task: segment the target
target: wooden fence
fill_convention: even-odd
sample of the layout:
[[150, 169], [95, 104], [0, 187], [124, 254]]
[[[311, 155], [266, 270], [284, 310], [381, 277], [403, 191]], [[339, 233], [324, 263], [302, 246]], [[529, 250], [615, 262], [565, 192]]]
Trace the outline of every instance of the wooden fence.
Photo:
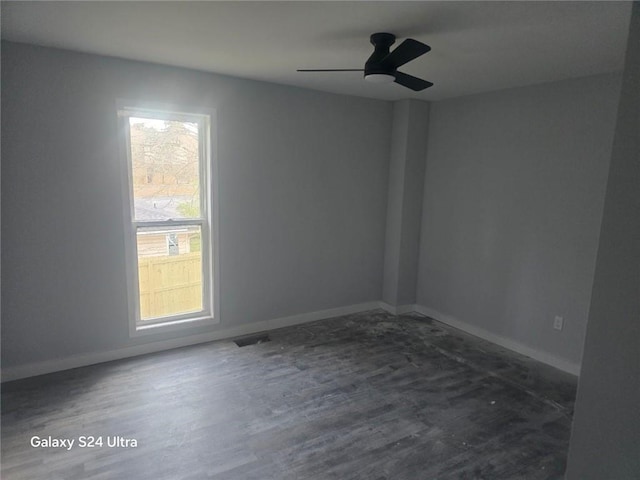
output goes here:
[[202, 270], [201, 251], [171, 256], [159, 256], [139, 257], [138, 263], [140, 310], [142, 320], [192, 311], [198, 311], [202, 309]]

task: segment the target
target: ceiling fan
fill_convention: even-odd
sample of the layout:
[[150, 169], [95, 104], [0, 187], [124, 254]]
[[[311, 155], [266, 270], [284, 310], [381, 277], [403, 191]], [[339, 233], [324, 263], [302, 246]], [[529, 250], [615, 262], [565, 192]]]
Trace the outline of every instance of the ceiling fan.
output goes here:
[[415, 91], [420, 91], [432, 86], [431, 82], [397, 71], [397, 68], [430, 51], [429, 46], [413, 39], [406, 39], [390, 53], [389, 47], [395, 42], [395, 35], [388, 33], [373, 33], [369, 40], [374, 47], [374, 51], [365, 64], [364, 69], [298, 69], [297, 72], [333, 72], [364, 71], [364, 79], [376, 83], [389, 83], [393, 82]]

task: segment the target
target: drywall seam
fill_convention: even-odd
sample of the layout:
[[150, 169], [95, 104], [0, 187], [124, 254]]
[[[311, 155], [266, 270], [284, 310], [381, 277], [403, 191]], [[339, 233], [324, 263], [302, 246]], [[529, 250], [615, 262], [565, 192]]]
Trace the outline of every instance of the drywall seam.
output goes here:
[[68, 357], [32, 363], [24, 365], [2, 369], [1, 374], [2, 382], [10, 381], [60, 371], [126, 358], [203, 343], [274, 329], [345, 315], [373, 310], [380, 308], [378, 301], [364, 303], [267, 320], [202, 334], [122, 348], [100, 352], [81, 354]]

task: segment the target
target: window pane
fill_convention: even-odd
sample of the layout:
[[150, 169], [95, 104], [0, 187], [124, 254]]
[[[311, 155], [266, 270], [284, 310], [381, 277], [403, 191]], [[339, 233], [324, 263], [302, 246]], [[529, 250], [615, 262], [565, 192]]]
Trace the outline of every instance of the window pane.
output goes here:
[[201, 242], [200, 226], [187, 226], [185, 227], [138, 228], [137, 234], [138, 269], [139, 285], [140, 315], [141, 321], [203, 310], [202, 261], [200, 246]]
[[192, 122], [129, 117], [131, 147], [132, 171], [135, 221], [153, 221], [173, 219], [196, 218], [201, 217], [200, 208], [199, 148], [198, 123]]

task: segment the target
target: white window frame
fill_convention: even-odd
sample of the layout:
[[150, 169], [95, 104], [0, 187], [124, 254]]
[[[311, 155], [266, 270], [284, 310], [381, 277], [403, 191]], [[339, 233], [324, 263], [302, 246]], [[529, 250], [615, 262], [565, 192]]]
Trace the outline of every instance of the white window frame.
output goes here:
[[[205, 324], [219, 323], [219, 301], [218, 248], [219, 244], [217, 202], [217, 161], [211, 146], [214, 133], [215, 112], [202, 112], [195, 109], [193, 114], [187, 110], [152, 106], [141, 106], [121, 101], [118, 104], [119, 136], [124, 163], [123, 179], [125, 250], [129, 323], [129, 336], [136, 336], [195, 327]], [[199, 135], [200, 181], [200, 218], [159, 221], [136, 221], [134, 213], [133, 178], [129, 117], [171, 120], [197, 123]], [[137, 230], [142, 227], [186, 227], [188, 226], [200, 226], [201, 236], [203, 299], [203, 310], [195, 312], [191, 312], [141, 321], [139, 290], [137, 245]]]

